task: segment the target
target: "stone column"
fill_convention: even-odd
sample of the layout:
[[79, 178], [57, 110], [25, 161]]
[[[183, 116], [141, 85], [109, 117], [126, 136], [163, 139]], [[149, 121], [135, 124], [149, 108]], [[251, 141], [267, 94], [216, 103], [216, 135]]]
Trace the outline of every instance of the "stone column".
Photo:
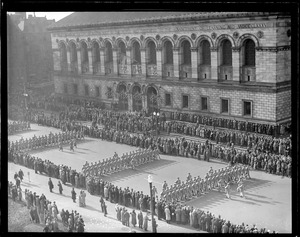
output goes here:
[[77, 48], [77, 60], [78, 74], [81, 74], [82, 73], [81, 68], [81, 52], [80, 48]]
[[147, 111], [147, 94], [146, 93], [144, 94], [143, 92], [142, 97], [142, 108]]
[[70, 73], [71, 69], [71, 63], [70, 52], [71, 51], [67, 50], [67, 65], [68, 69], [67, 69]]
[[198, 71], [197, 66], [198, 68], [197, 56], [198, 52], [198, 48], [194, 47], [196, 48], [191, 48], [191, 69], [192, 77], [193, 79], [197, 79], [198, 77]]
[[118, 75], [118, 58], [117, 54], [118, 54], [117, 48], [113, 48], [113, 74]]
[[141, 54], [141, 63], [142, 75], [146, 77], [146, 50], [145, 48], [141, 48], [140, 50]]
[[131, 55], [132, 57], [131, 52], [131, 47], [127, 47], [126, 50], [126, 56], [128, 57], [126, 61], [127, 61], [127, 75], [131, 76], [131, 70], [132, 72], [131, 67]]
[[174, 77], [179, 79], [179, 48], [173, 48], [173, 57], [174, 73]]
[[131, 111], [133, 110], [133, 101], [131, 100], [133, 100], [131, 92], [129, 95], [128, 93], [128, 110]]
[[157, 76], [162, 77], [162, 48], [160, 47], [156, 49], [156, 58], [157, 72]]
[[88, 50], [88, 57], [89, 69], [88, 74], [93, 74], [93, 64], [92, 53], [92, 49], [90, 48], [86, 49]]
[[99, 50], [100, 54], [100, 75], [105, 75], [105, 69], [104, 60], [105, 62], [104, 53], [104, 48], [100, 48]]
[[240, 81], [240, 49], [238, 48], [232, 48], [232, 80], [235, 81]]
[[211, 49], [211, 79], [216, 80], [218, 80], [218, 51], [216, 47], [212, 48]]

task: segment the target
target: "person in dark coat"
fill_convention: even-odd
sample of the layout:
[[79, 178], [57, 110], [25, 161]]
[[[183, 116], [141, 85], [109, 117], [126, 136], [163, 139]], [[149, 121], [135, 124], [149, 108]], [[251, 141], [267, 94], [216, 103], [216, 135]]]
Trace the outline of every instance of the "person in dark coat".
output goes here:
[[130, 213], [131, 215], [131, 222], [134, 227], [136, 226], [137, 222], [135, 210], [134, 210]]
[[60, 194], [62, 194], [63, 189], [62, 186], [61, 182], [59, 181], [58, 180], [58, 185]]
[[130, 216], [129, 212], [125, 209], [124, 217], [125, 221], [125, 225], [129, 227], [129, 222]]
[[76, 193], [74, 189], [74, 188], [73, 186], [71, 193], [74, 204], [76, 201]]
[[99, 201], [101, 206], [101, 211], [104, 212], [104, 210], [103, 206], [104, 200], [102, 196], [101, 196]]
[[139, 214], [138, 214], [139, 228], [141, 228], [142, 230], [143, 226], [143, 214], [141, 210]]
[[50, 177], [48, 183], [48, 184], [50, 192], [52, 192], [52, 190], [54, 187], [53, 183]]

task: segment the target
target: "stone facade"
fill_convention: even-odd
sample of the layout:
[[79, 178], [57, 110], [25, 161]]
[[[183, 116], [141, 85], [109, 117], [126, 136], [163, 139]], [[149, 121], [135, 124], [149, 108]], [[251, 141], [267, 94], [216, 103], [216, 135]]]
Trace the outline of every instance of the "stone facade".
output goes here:
[[[139, 87], [142, 93], [143, 108], [150, 110], [200, 112], [213, 116], [230, 117], [245, 120], [274, 123], [291, 117], [290, 106], [291, 55], [290, 48], [290, 21], [289, 17], [283, 15], [279, 18], [267, 13], [255, 13], [251, 16], [234, 13], [235, 18], [228, 19], [223, 13], [213, 17], [193, 16], [193, 22], [187, 18], [178, 18], [178, 24], [159, 19], [152, 19], [145, 22], [139, 20], [129, 23], [114, 24], [110, 26], [100, 24], [75, 26], [67, 31], [68, 27], [50, 28], [54, 63], [54, 80], [56, 93], [64, 95], [64, 84], [68, 85], [68, 92], [69, 96], [98, 100], [108, 104], [118, 101], [119, 84], [125, 85], [128, 100], [129, 110], [133, 110], [134, 90], [135, 86]], [[255, 44], [255, 66], [245, 66], [246, 44], [249, 40]], [[223, 44], [226, 40], [230, 42], [231, 47], [232, 65], [223, 65]], [[201, 44], [205, 41], [209, 43], [210, 53], [210, 65], [201, 64], [202, 51]], [[229, 99], [229, 114], [221, 114], [221, 98]], [[243, 116], [243, 101], [251, 101], [252, 109], [250, 116]], [[148, 63], [150, 55], [149, 41], [154, 43], [156, 64]], [[200, 104], [201, 96], [208, 97], [209, 111], [201, 111]], [[66, 64], [69, 70], [63, 70], [61, 60], [62, 48], [66, 49]], [[166, 41], [171, 43], [173, 61], [169, 63], [167, 58], [169, 54]], [[171, 106], [164, 106], [165, 93], [171, 93]], [[182, 107], [182, 95], [188, 95], [189, 104], [187, 109]], [[78, 83], [78, 95], [72, 95], [72, 88], [74, 83]], [[113, 95], [111, 99], [107, 98], [107, 88], [112, 88]], [[101, 88], [100, 97], [96, 97], [95, 86]], [[72, 52], [71, 47], [72, 43], [76, 48], [76, 53]], [[111, 57], [107, 56], [109, 50], [107, 46], [111, 47]], [[120, 53], [122, 46], [126, 61]], [[141, 59], [135, 57], [138, 49]], [[70, 73], [70, 69], [75, 67], [75, 73]], [[189, 45], [187, 54], [184, 43]], [[90, 92], [86, 95], [85, 84]], [[98, 61], [95, 61], [95, 52], [98, 56]], [[72, 62], [75, 54], [78, 60]], [[94, 52], [96, 43], [99, 50]], [[280, 87], [280, 92], [276, 91]]]

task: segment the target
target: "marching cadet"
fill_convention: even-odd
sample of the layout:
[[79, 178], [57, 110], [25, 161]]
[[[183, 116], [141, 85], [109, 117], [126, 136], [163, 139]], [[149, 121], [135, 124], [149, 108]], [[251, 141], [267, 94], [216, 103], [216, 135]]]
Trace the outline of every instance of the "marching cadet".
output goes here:
[[228, 182], [226, 183], [225, 181], [225, 191], [226, 197], [230, 199], [230, 194], [229, 196], [230, 188], [230, 183]]
[[168, 185], [166, 182], [165, 180], [162, 186], [163, 191], [165, 191], [167, 189]]
[[238, 185], [237, 190], [240, 194], [240, 198], [241, 197], [245, 198], [244, 193], [244, 185], [242, 180], [241, 177], [238, 181]]
[[223, 180], [221, 178], [219, 179], [218, 180], [217, 185], [219, 193], [221, 190]]
[[[181, 183], [181, 181], [179, 177], [178, 177], [175, 183], [176, 184], [180, 185]], [[172, 185], [171, 184], [171, 186], [172, 186]]]
[[188, 173], [187, 180], [188, 181], [192, 179], [192, 177], [190, 173]]
[[209, 175], [213, 174], [213, 170], [211, 166], [208, 172], [208, 174], [211, 174]]

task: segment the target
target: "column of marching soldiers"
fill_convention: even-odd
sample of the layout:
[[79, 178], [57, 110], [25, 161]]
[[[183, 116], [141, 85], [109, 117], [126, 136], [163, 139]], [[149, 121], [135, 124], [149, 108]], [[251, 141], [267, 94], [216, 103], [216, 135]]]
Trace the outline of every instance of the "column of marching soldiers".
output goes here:
[[244, 186], [243, 181], [250, 178], [249, 166], [241, 165], [237, 165], [233, 166], [228, 166], [224, 168], [213, 171], [212, 167], [206, 175], [204, 179], [199, 176], [193, 178], [189, 172], [186, 182], [182, 181], [178, 178], [173, 185], [168, 186], [166, 182], [163, 185], [163, 190], [161, 193], [161, 199], [169, 203], [174, 202], [179, 203], [188, 201], [194, 198], [197, 198], [205, 194], [214, 189], [218, 191], [225, 191], [227, 197], [229, 198], [230, 184], [236, 183], [238, 186], [237, 190], [241, 193], [239, 194], [244, 197]]
[[[173, 186], [163, 185], [163, 190], [160, 199], [168, 202], [180, 202], [189, 200], [202, 195], [215, 188], [219, 191], [224, 188], [226, 193], [228, 190], [228, 184], [239, 181], [238, 185], [243, 188], [242, 179], [250, 178], [249, 171], [249, 166], [242, 165], [229, 166], [224, 169], [215, 170], [215, 172], [209, 172], [203, 180], [199, 176], [193, 178], [189, 175], [186, 182], [182, 182], [178, 179]], [[108, 175], [130, 168], [134, 169], [137, 166], [160, 159], [158, 150], [146, 149], [139, 149], [125, 154], [120, 157], [115, 153], [113, 157], [107, 158], [94, 164], [86, 162], [82, 168], [82, 172], [86, 178], [87, 184], [92, 179], [96, 182], [101, 176]], [[20, 139], [20, 141], [13, 142], [9, 142], [9, 149], [13, 152], [20, 152], [29, 150], [54, 146], [58, 145], [62, 151], [62, 144], [68, 143], [76, 145], [76, 139], [84, 139], [84, 135], [82, 131], [68, 131], [70, 132], [56, 133], [51, 133], [47, 136], [34, 137], [29, 139]], [[72, 149], [72, 145], [70, 145], [70, 149]], [[64, 178], [62, 183], [65, 183]]]
[[98, 163], [93, 164], [92, 161], [90, 165], [87, 161], [83, 166], [82, 171], [86, 177], [91, 177], [96, 178], [100, 176], [109, 175], [129, 168], [133, 169], [140, 165], [154, 161], [160, 159], [159, 153], [157, 150], [145, 149], [141, 149], [124, 154], [120, 158], [116, 152], [115, 152], [114, 156], [109, 158], [103, 159], [102, 162], [98, 160]]
[[36, 136], [35, 134], [32, 138], [25, 138], [27, 139], [21, 138], [18, 142], [18, 140], [14, 142], [12, 141], [8, 141], [8, 146], [9, 150], [15, 151], [17, 152], [22, 151], [26, 151], [43, 148], [57, 146], [61, 149], [63, 145], [69, 143], [71, 147], [75, 145], [76, 147], [76, 143], [77, 139], [84, 139], [84, 133], [81, 131], [69, 131], [65, 132], [53, 133], [51, 131], [49, 135]]

